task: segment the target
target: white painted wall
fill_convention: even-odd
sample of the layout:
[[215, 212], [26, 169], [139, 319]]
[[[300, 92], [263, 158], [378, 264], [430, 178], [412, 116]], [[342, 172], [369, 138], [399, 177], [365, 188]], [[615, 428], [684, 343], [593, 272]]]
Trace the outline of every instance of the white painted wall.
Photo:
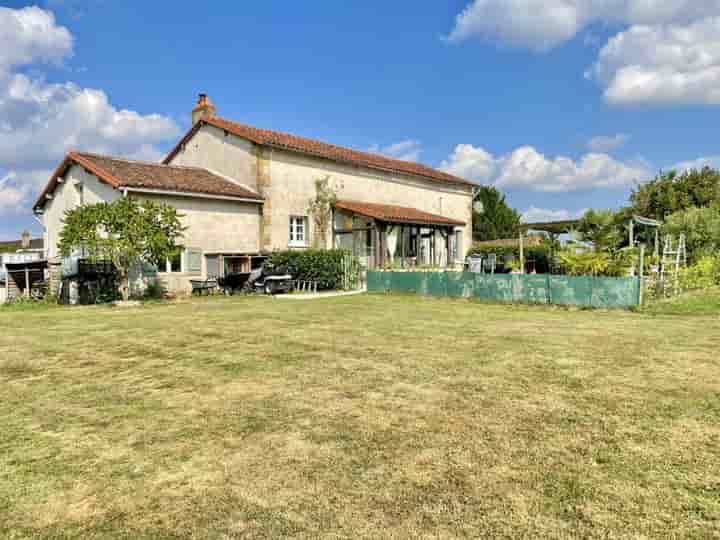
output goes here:
[[257, 191], [256, 159], [254, 153], [254, 144], [249, 141], [237, 137], [233, 135], [225, 135], [224, 131], [212, 126], [203, 125], [183, 149], [173, 157], [171, 164], [205, 168], [219, 173], [237, 181], [252, 189]]
[[111, 202], [122, 196], [119, 192], [79, 166], [73, 165], [67, 171], [62, 184], [58, 185], [52, 195], [52, 199], [47, 201], [44, 208], [43, 221], [45, 227], [44, 238], [47, 257], [52, 259], [60, 255], [57, 247], [62, 229], [65, 212], [80, 205], [80, 199], [77, 187], [81, 183], [83, 187], [83, 198], [85, 204], [96, 204], [104, 201]]

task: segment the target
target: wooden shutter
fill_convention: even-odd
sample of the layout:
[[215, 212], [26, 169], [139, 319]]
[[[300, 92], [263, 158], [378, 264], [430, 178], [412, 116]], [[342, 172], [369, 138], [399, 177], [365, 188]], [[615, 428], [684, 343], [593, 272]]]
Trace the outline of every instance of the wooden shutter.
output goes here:
[[186, 248], [186, 273], [194, 273], [198, 274], [202, 272], [202, 251], [198, 249], [190, 248]]

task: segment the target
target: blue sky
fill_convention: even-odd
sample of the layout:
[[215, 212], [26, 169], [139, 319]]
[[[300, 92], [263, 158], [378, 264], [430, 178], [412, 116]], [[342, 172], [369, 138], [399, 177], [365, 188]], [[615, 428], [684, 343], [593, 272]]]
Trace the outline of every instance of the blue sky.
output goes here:
[[34, 196], [67, 150], [76, 148], [157, 160], [189, 126], [189, 112], [199, 91], [209, 92], [222, 117], [423, 162], [481, 183], [498, 185], [529, 219], [565, 218], [590, 207], [622, 206], [632, 186], [664, 168], [699, 163], [720, 164], [716, 133], [720, 84], [720, 1], [664, 0], [500, 0], [357, 2], [137, 2], [113, 0], [53, 0], [42, 3], [4, 2], [0, 8], [0, 238], [15, 238], [25, 228], [41, 232], [29, 210]]

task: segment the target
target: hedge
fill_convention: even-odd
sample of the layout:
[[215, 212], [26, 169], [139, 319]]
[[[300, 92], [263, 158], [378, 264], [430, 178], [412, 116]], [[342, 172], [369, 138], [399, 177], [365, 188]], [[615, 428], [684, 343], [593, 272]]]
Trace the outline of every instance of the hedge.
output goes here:
[[343, 262], [345, 257], [349, 255], [349, 251], [337, 249], [329, 250], [311, 249], [307, 250], [290, 250], [274, 252], [268, 259], [266, 264], [274, 267], [285, 266], [294, 279], [318, 282], [319, 289], [341, 289], [343, 285]]
[[[495, 253], [497, 259], [497, 263], [500, 268], [504, 267], [505, 258], [509, 257], [515, 260], [519, 260], [519, 246], [506, 245], [500, 244], [494, 245], [485, 243], [482, 245], [473, 245], [467, 254], [470, 256], [478, 255], [487, 256]], [[524, 248], [524, 255], [526, 262], [530, 260], [534, 260], [536, 273], [549, 273], [550, 267], [549, 249], [545, 246], [529, 246]]]

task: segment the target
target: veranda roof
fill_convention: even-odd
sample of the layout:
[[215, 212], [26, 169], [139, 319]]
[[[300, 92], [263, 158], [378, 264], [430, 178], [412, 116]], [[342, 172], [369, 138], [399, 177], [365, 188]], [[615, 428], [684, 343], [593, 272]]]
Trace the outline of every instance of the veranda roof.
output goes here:
[[393, 223], [401, 223], [423, 225], [431, 225], [464, 226], [464, 222], [439, 215], [422, 211], [414, 208], [383, 204], [359, 202], [361, 201], [337, 200], [335, 206], [338, 209], [346, 210], [361, 215], [382, 221]]

